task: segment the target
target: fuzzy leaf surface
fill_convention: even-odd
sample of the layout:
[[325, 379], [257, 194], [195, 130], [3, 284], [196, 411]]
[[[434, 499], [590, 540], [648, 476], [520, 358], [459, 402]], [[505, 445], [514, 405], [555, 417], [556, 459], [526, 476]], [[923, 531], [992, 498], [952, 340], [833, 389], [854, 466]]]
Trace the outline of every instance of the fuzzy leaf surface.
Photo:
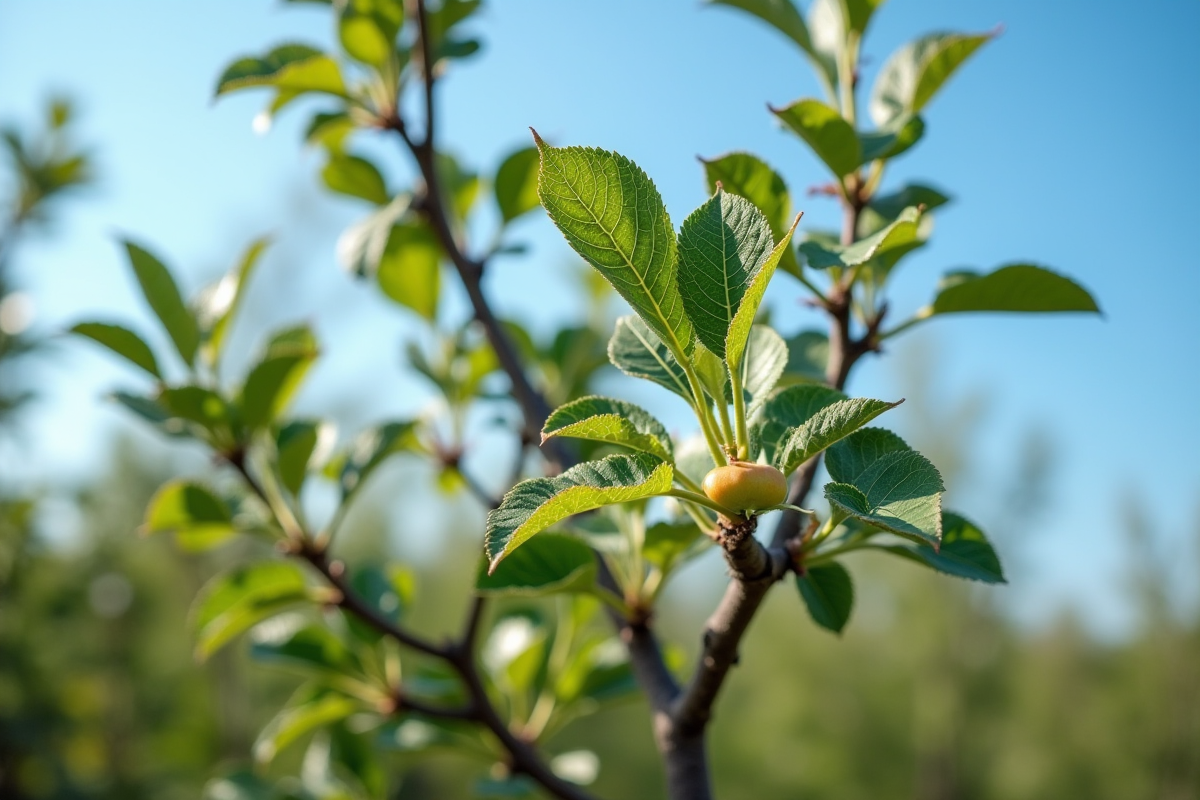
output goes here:
[[769, 463], [774, 463], [786, 445], [793, 430], [804, 424], [823, 408], [833, 405], [847, 399], [843, 393], [822, 384], [801, 384], [787, 387], [767, 399], [760, 413], [757, 425], [763, 451]]
[[851, 516], [868, 524], [937, 547], [942, 535], [941, 498], [944, 486], [936, 467], [917, 451], [905, 450], [885, 454], [864, 471], [854, 484], [832, 482], [825, 486], [825, 498]]
[[787, 441], [777, 458], [777, 466], [785, 475], [790, 474], [804, 462], [860, 428], [876, 417], [900, 404], [865, 398], [854, 398], [839, 401], [820, 409], [811, 417], [789, 434]]
[[[792, 216], [789, 189], [780, 174], [755, 155], [745, 152], [732, 152], [710, 160], [703, 160], [709, 193], [716, 192], [718, 181], [725, 191], [745, 198], [754, 204], [765, 216], [770, 226], [773, 240], [780, 241], [787, 233]], [[794, 274], [798, 269], [794, 251], [789, 248], [784, 251], [780, 260], [780, 267]]]
[[654, 455], [666, 461], [672, 460], [672, 446], [670, 436], [665, 427], [647, 411], [632, 403], [600, 396], [589, 396], [571, 402], [555, 410], [546, 421], [542, 433], [543, 442], [556, 435], [617, 444]]

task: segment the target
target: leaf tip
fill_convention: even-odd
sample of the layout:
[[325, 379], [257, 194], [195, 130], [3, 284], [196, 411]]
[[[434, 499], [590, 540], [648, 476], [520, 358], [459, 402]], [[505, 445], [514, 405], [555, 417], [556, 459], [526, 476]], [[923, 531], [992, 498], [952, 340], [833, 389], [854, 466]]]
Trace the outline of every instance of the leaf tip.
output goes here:
[[530, 125], [530, 130], [532, 134], [535, 144], [538, 147], [539, 151], [544, 150], [547, 146], [545, 142], [535, 129]]

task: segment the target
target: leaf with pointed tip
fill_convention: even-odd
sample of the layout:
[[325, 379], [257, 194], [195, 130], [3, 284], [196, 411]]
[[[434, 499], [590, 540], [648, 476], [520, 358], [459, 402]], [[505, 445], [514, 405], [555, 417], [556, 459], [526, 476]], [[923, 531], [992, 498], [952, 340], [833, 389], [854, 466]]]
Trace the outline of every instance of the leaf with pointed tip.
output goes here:
[[507, 595], [538, 596], [556, 593], [589, 592], [595, 588], [597, 564], [593, 551], [583, 542], [574, 537], [544, 532], [510, 554], [489, 574], [486, 561], [481, 564], [475, 587], [478, 593], [490, 595]]
[[228, 331], [245, 295], [246, 287], [255, 267], [271, 241], [267, 236], [254, 240], [243, 254], [236, 268], [225, 275], [216, 285], [213, 298], [214, 303], [208, 307], [202, 318], [207, 318], [208, 324], [202, 326], [207, 331], [202, 348], [204, 356], [209, 363], [215, 363], [223, 347]]
[[[742, 197], [753, 203], [764, 215], [769, 223], [773, 239], [777, 241], [785, 237], [792, 217], [789, 191], [782, 177], [776, 171], [755, 155], [744, 152], [731, 152], [711, 160], [701, 159], [705, 169], [709, 193], [715, 192], [719, 182], [725, 191]], [[785, 271], [797, 274], [798, 266], [794, 252], [788, 247], [782, 254], [780, 265]]]
[[941, 517], [941, 494], [945, 488], [936, 467], [915, 450], [901, 450], [888, 453], [878, 459], [859, 476], [855, 484], [832, 482], [825, 486], [825, 498], [851, 516], [866, 523], [900, 535], [937, 546], [942, 534]]
[[642, 551], [644, 558], [659, 568], [664, 573], [670, 573], [679, 563], [690, 555], [700, 552], [702, 548], [696, 546], [704, 536], [695, 523], [689, 521], [684, 523], [658, 522], [646, 529]]
[[718, 189], [713, 197], [693, 212], [683, 223], [678, 240], [678, 283], [685, 310], [697, 337], [713, 354], [724, 360], [729, 328], [748, 286], [773, 247], [770, 228], [766, 219], [754, 204], [742, 197]]
[[816, 99], [802, 99], [782, 108], [770, 109], [785, 125], [803, 139], [813, 151], [839, 178], [853, 172], [863, 161], [861, 146], [855, 129], [835, 109]]
[[918, 239], [921, 215], [917, 208], [906, 208], [896, 220], [874, 234], [847, 246], [812, 240], [801, 243], [798, 248], [809, 266], [815, 269], [827, 269], [832, 267], [847, 268], [863, 264], [882, 251], [906, 245]]
[[887, 429], [867, 427], [857, 431], [831, 446], [827, 451], [825, 457], [825, 466], [831, 478], [838, 483], [857, 484], [859, 477], [877, 460], [888, 453], [913, 449], [900, 437]]
[[746, 411], [747, 417], [752, 417], [765, 402], [779, 381], [788, 362], [788, 347], [780, 335], [771, 327], [764, 325], [754, 325], [747, 344], [742, 369], [742, 387], [748, 397]]
[[308, 733], [340, 721], [365, 708], [361, 701], [315, 685], [302, 686], [285, 707], [263, 729], [255, 742], [253, 750], [256, 763], [269, 764], [278, 753]]
[[268, 425], [280, 415], [292, 398], [318, 355], [316, 340], [311, 331], [305, 324], [278, 331], [268, 344], [265, 355], [250, 371], [243, 386], [239, 400], [242, 420], [249, 429], [254, 430]]
[[989, 33], [981, 34], [938, 33], [928, 35], [907, 44], [893, 54], [883, 66], [874, 84], [870, 101], [870, 113], [876, 124], [882, 126], [905, 114], [915, 114], [920, 111], [963, 62], [995, 34]]
[[436, 237], [426, 224], [405, 223], [393, 226], [377, 265], [376, 278], [383, 293], [392, 300], [414, 311], [428, 321], [436, 319], [440, 287], [440, 269], [443, 251]]
[[873, 132], [858, 134], [862, 155], [862, 164], [875, 160], [885, 160], [898, 156], [912, 147], [923, 137], [925, 125], [920, 116], [902, 116]]
[[879, 400], [863, 398], [853, 398], [836, 402], [819, 410], [809, 419], [792, 431], [777, 458], [776, 465], [786, 475], [790, 474], [806, 461], [860, 428], [879, 415], [903, 402], [889, 403]]
[[311, 92], [326, 93], [341, 97], [348, 97], [338, 64], [330, 57], [317, 49], [302, 44], [286, 44], [275, 48], [262, 57], [245, 57], [230, 64], [219, 79], [216, 92], [217, 96], [244, 88], [271, 86], [279, 89], [281, 93], [296, 94]]
[[518, 150], [506, 157], [498, 169], [493, 183], [495, 196], [504, 224], [540, 206], [537, 190], [539, 161], [538, 150], [534, 146]]
[[844, 567], [835, 562], [805, 568], [803, 572], [796, 577], [796, 585], [813, 621], [820, 626], [839, 634], [848, 620], [853, 606], [854, 597], [853, 584], [849, 574]]
[[226, 504], [214, 495], [204, 486], [184, 480], [174, 480], [160, 487], [148, 505], [142, 531], [147, 534], [174, 533], [180, 547], [189, 552], [199, 552], [219, 545], [235, 535], [232, 515]]
[[131, 330], [119, 325], [96, 322], [83, 322], [71, 327], [71, 332], [89, 338], [146, 371], [157, 378], [162, 378], [153, 352], [141, 337]]
[[739, 369], [754, 321], [770, 281], [785, 252], [789, 252], [791, 239], [802, 215], [797, 215], [789, 229], [771, 251], [753, 277], [743, 296], [740, 304], [729, 325], [725, 343], [726, 358], [731, 369]]
[[1015, 264], [1002, 267], [986, 275], [956, 274], [957, 282], [941, 290], [932, 306], [932, 314], [972, 312], [1101, 312], [1096, 302], [1086, 290], [1070, 279], [1046, 269], [1028, 264]]
[[124, 241], [128, 257], [144, 296], [151, 308], [164, 327], [184, 362], [190, 366], [194, 363], [195, 354], [199, 344], [199, 331], [195, 318], [184, 303], [174, 279], [161, 261], [144, 249], [128, 241]]
[[919, 184], [910, 184], [897, 191], [889, 194], [876, 196], [864, 207], [859, 219], [858, 233], [860, 237], [867, 237], [879, 231], [897, 219], [906, 208], [923, 206], [926, 213], [948, 203], [951, 198], [935, 188]]
[[632, 403], [600, 396], [588, 396], [571, 402], [558, 408], [547, 418], [542, 431], [542, 442], [556, 436], [563, 436], [617, 444], [654, 455], [666, 461], [672, 460], [672, 444], [666, 428], [646, 410]]
[[500, 506], [488, 514], [485, 545], [489, 561], [489, 570], [493, 572], [506, 556], [534, 535], [559, 521], [575, 514], [613, 504], [646, 498], [662, 494], [670, 489], [673, 473], [671, 465], [647, 454], [613, 455], [599, 461], [582, 463], [553, 478], [537, 478], [521, 482], [506, 494]]
[[610, 362], [627, 375], [643, 378], [656, 383], [681, 396], [691, 404], [693, 400], [685, 371], [660, 338], [638, 316], [626, 316], [618, 319], [608, 347], [608, 354]]
[[314, 421], [305, 420], [290, 422], [281, 427], [276, 438], [277, 464], [282, 483], [293, 495], [298, 494], [302, 487], [315, 451], [322, 436], [323, 424]]
[[333, 153], [322, 171], [322, 178], [327, 187], [334, 192], [366, 200], [380, 206], [386, 206], [391, 199], [384, 179], [378, 168], [368, 160], [359, 156]]
[[303, 573], [296, 564], [278, 561], [267, 561], [240, 567], [212, 579], [201, 591], [193, 605], [191, 613], [191, 625], [197, 636], [196, 655], [199, 660], [204, 660], [233, 638], [260, 622], [308, 598], [308, 587]]
[[714, 5], [724, 5], [740, 9], [759, 18], [789, 38], [806, 52], [812, 52], [812, 47], [807, 26], [797, 7], [789, 0], [707, 0]]
[[857, 32], [861, 40], [874, 13], [886, 0], [839, 0], [850, 30]]
[[1001, 564], [994, 549], [983, 532], [969, 520], [952, 512], [943, 512], [942, 518], [943, 532], [940, 546], [937, 550], [927, 544], [905, 543], [890, 545], [872, 545], [922, 564], [940, 572], [957, 577], [989, 583], [1006, 583]]
[[395, 39], [404, 22], [404, 9], [400, 0], [360, 0], [341, 4], [338, 13], [338, 35], [343, 48], [349, 56], [365, 64], [382, 68], [395, 51]]
[[538, 190], [543, 205], [572, 248], [598, 270], [680, 360], [690, 354], [694, 336], [677, 283], [677, 247], [674, 229], [662, 200], [652, 181], [635, 163], [619, 154], [594, 148], [573, 147], [553, 148], [534, 134], [541, 156]]
[[822, 409], [847, 399], [843, 393], [822, 384], [801, 384], [787, 387], [768, 398], [761, 410], [756, 423], [763, 452], [769, 463], [774, 463], [784, 448], [793, 430], [804, 424]]

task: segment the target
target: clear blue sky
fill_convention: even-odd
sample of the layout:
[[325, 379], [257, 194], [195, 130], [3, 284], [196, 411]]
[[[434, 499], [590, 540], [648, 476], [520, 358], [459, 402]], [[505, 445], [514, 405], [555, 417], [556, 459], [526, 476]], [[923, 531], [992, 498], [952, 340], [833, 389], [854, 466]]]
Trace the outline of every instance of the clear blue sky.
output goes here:
[[[879, 13], [864, 49], [875, 69], [898, 44], [932, 29], [985, 30], [1003, 22], [1007, 32], [964, 69], [929, 108], [923, 145], [897, 163], [887, 180], [922, 179], [949, 190], [957, 202], [939, 215], [933, 245], [906, 262], [894, 297], [898, 313], [921, 306], [944, 269], [1033, 259], [1079, 278], [1098, 297], [1107, 318], [962, 317], [936, 321], [895, 349], [937, 354], [936, 395], [949, 405], [981, 389], [992, 393], [971, 480], [955, 490], [959, 507], [1000, 518], [993, 487], [1011, 472], [1017, 446], [1032, 425], [1050, 432], [1057, 459], [1051, 511], [1022, 537], [1027, 547], [1010, 598], [1023, 616], [1036, 617], [1051, 603], [1068, 600], [1102, 628], [1118, 629], [1126, 617], [1115, 594], [1124, 546], [1117, 515], [1124, 496], [1140, 496], [1154, 510], [1159, 546], [1196, 580], [1196, 520], [1200, 510], [1199, 422], [1200, 266], [1191, 246], [1199, 216], [1200, 4], [1182, 0], [1096, 1], [892, 0]], [[217, 276], [251, 237], [272, 230], [280, 241], [256, 284], [253, 304], [268, 319], [311, 318], [330, 345], [314, 383], [332, 387], [300, 398], [306, 411], [351, 403], [354, 419], [400, 413], [418, 406], [423, 396], [398, 372], [398, 342], [415, 328], [366, 287], [351, 284], [332, 264], [336, 234], [365, 209], [321, 196], [314, 187], [319, 157], [299, 144], [302, 114], [287, 114], [266, 137], [250, 131], [261, 97], [210, 100], [215, 78], [227, 60], [285, 40], [328, 42], [332, 35], [322, 11], [259, 0], [193, 3], [3, 0], [0, 4], [0, 120], [32, 120], [50, 91], [67, 91], [82, 102], [82, 132], [99, 156], [101, 185], [69, 210], [59, 238], [23, 249], [17, 277], [38, 301], [38, 330], [52, 332], [82, 318], [132, 319], [152, 329], [112, 240], [115, 233], [134, 234], [179, 268], [190, 290]], [[741, 148], [757, 152], [785, 173], [807, 225], [832, 224], [836, 213], [830, 202], [803, 195], [823, 172], [796, 141], [778, 130], [764, 107], [819, 93], [805, 63], [784, 38], [742, 15], [684, 0], [492, 0], [474, 24], [487, 49], [452, 73], [442, 96], [444, 141], [484, 169], [527, 140], [528, 125], [558, 143], [601, 145], [630, 155], [654, 177], [677, 224], [704, 196], [696, 157]], [[27, 429], [31, 457], [19, 457], [27, 475], [79, 479], [97, 467], [118, 415], [95, 400], [102, 390], [137, 380], [83, 345], [65, 344], [42, 372], [50, 388]], [[505, 314], [532, 316], [539, 330], [579, 312], [578, 300], [567, 289], [568, 251], [543, 217], [519, 226], [535, 256], [496, 265], [492, 287]], [[889, 398], [898, 392], [897, 367], [886, 360], [866, 364], [851, 390]], [[794, 302], [798, 288], [783, 279], [772, 295], [786, 333], [814, 323]], [[376, 143], [399, 182], [406, 166], [389, 144]], [[362, 381], [379, 391], [355, 398]], [[906, 426], [903, 406], [892, 424]]]

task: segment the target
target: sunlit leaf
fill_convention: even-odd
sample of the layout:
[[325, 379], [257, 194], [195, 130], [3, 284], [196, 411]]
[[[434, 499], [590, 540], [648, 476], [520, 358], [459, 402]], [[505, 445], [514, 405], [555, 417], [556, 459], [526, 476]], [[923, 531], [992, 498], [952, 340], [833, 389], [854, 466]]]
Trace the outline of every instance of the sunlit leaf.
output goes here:
[[196, 657], [203, 661], [234, 638], [260, 622], [306, 600], [308, 596], [307, 583], [301, 569], [295, 564], [278, 561], [268, 561], [242, 566], [214, 578], [202, 589], [192, 607], [191, 626], [196, 635]]
[[826, 485], [825, 496], [833, 504], [851, 516], [873, 526], [936, 546], [942, 536], [941, 495], [945, 488], [937, 470], [923, 455], [911, 450], [900, 450], [884, 454], [860, 474], [854, 484], [833, 482]]
[[1040, 267], [1028, 264], [1012, 264], [983, 275], [961, 272], [955, 274], [953, 282], [939, 292], [932, 306], [933, 314], [994, 311], [999, 312], [1089, 312], [1100, 313], [1100, 309], [1087, 291], [1069, 278]]
[[151, 308], [164, 327], [185, 363], [192, 366], [199, 343], [199, 333], [196, 321], [185, 304], [174, 280], [169, 271], [156, 257], [132, 242], [124, 241], [129, 260], [144, 296]]
[[926, 544], [905, 543], [877, 546], [946, 574], [987, 583], [1005, 583], [1002, 567], [996, 552], [982, 531], [967, 519], [951, 512], [943, 512], [942, 519], [943, 532], [940, 547], [936, 549]]
[[588, 546], [577, 538], [551, 533], [542, 533], [514, 551], [489, 574], [486, 562], [481, 564], [475, 587], [479, 593], [498, 595], [540, 595], [563, 592], [586, 592], [594, 589], [597, 567], [595, 555]]
[[569, 403], [555, 410], [547, 419], [542, 432], [543, 442], [554, 436], [564, 436], [616, 444], [652, 454], [664, 460], [672, 460], [672, 446], [670, 436], [665, 427], [647, 411], [631, 403], [599, 396], [589, 396]]

